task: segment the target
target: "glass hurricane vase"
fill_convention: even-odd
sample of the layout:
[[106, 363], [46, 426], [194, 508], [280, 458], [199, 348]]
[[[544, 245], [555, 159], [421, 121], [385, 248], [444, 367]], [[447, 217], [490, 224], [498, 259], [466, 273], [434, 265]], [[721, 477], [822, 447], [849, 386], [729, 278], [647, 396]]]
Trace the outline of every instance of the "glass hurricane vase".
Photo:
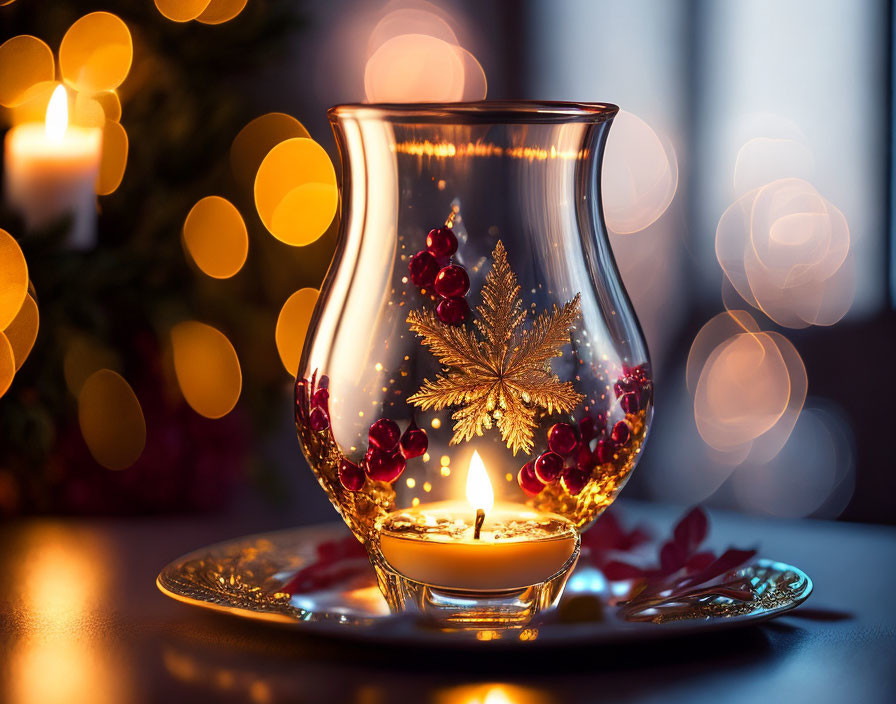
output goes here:
[[[480, 102], [438, 105], [342, 105], [329, 110], [343, 163], [342, 220], [338, 249], [323, 286], [306, 339], [296, 385], [296, 423], [304, 454], [336, 509], [368, 550], [392, 609], [420, 609], [448, 623], [515, 625], [556, 602], [578, 553], [578, 536], [614, 501], [639, 459], [651, 420], [653, 390], [646, 346], [611, 253], [600, 201], [600, 169], [605, 140], [617, 107], [606, 104]], [[498, 551], [478, 550], [485, 542]]]

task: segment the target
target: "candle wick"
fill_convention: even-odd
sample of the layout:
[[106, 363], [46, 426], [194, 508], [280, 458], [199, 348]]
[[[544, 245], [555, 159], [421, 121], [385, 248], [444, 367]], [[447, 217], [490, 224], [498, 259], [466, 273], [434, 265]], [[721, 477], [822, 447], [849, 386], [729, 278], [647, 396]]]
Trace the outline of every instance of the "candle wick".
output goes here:
[[484, 523], [485, 518], [485, 514], [484, 510], [480, 508], [481, 509], [477, 509], [476, 514], [474, 532], [474, 539], [479, 540], [480, 538], [481, 530]]

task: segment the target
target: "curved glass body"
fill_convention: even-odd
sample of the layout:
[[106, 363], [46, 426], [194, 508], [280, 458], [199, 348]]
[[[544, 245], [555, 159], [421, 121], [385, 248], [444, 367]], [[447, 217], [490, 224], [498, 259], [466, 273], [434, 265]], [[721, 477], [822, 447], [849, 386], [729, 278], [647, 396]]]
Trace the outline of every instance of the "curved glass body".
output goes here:
[[582, 531], [614, 500], [638, 461], [652, 416], [652, 386], [646, 345], [616, 268], [603, 221], [599, 189], [602, 152], [616, 106], [601, 104], [483, 102], [445, 105], [345, 105], [329, 110], [343, 163], [342, 220], [339, 245], [309, 328], [296, 384], [296, 421], [303, 452], [335, 507], [360, 539], [371, 544], [391, 513], [445, 501], [467, 501], [470, 464], [482, 461], [497, 505], [519, 505], [566, 518]]

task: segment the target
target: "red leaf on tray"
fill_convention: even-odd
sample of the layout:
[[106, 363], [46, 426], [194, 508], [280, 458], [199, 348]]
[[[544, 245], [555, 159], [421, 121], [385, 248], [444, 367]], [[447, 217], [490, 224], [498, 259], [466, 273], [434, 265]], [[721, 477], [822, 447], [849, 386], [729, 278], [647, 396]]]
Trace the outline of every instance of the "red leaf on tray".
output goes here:
[[321, 542], [316, 547], [315, 559], [299, 571], [283, 585], [280, 591], [290, 594], [305, 593], [326, 589], [346, 582], [358, 576], [371, 574], [371, 567], [365, 549], [354, 536], [349, 535], [341, 539]]

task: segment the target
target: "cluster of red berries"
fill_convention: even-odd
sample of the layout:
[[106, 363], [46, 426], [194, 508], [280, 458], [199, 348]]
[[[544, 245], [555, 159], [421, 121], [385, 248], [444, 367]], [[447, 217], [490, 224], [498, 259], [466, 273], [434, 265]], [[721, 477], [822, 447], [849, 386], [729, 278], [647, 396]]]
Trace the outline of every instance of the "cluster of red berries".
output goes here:
[[405, 432], [401, 435], [399, 427], [393, 420], [382, 418], [372, 423], [368, 431], [368, 448], [361, 467], [346, 458], [342, 458], [338, 472], [339, 480], [348, 491], [357, 491], [362, 488], [367, 477], [374, 481], [395, 482], [405, 469], [407, 460], [424, 454], [428, 446], [428, 438], [425, 431], [412, 422]]
[[458, 240], [450, 228], [443, 227], [429, 231], [426, 241], [426, 249], [416, 253], [409, 261], [409, 270], [411, 281], [419, 287], [432, 287], [441, 298], [436, 309], [436, 314], [443, 323], [450, 325], [460, 325], [469, 313], [469, 306], [464, 296], [468, 292], [470, 284], [466, 270], [460, 265], [450, 263], [451, 256], [458, 250]]
[[623, 374], [614, 385], [614, 391], [622, 409], [626, 414], [635, 413], [645, 408], [650, 398], [652, 386], [647, 363], [633, 367], [623, 366]]
[[[535, 496], [548, 485], [560, 480], [568, 493], [574, 496], [580, 493], [590, 479], [593, 469], [598, 465], [612, 461], [617, 449], [627, 444], [631, 436], [630, 428], [625, 421], [617, 422], [607, 436], [607, 423], [605, 414], [586, 416], [579, 421], [577, 430], [567, 423], [558, 423], [551, 427], [548, 433], [548, 450], [544, 452], [534, 461], [523, 466], [518, 473], [518, 481], [523, 491], [530, 496]], [[598, 438], [593, 450], [590, 442]]]

